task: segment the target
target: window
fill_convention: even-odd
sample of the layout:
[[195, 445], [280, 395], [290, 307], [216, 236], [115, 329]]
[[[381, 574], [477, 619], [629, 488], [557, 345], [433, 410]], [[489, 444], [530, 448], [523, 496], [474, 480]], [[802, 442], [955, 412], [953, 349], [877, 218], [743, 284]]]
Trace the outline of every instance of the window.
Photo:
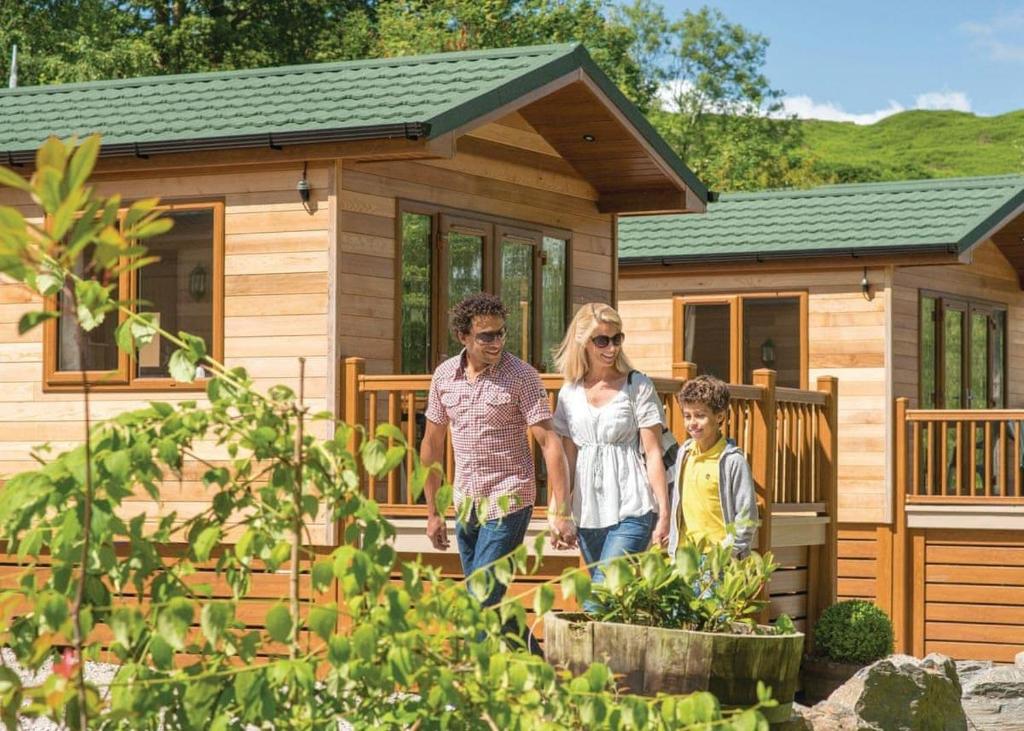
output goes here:
[[806, 340], [807, 296], [805, 292], [780, 292], [736, 295], [680, 296], [674, 297], [673, 358], [675, 362], [688, 361], [696, 364], [698, 373], [712, 375], [729, 382], [751, 384], [754, 369], [771, 368], [777, 372], [777, 386], [807, 388], [807, 344]]
[[564, 232], [403, 201], [400, 205], [398, 223], [400, 242], [399, 272], [400, 360], [396, 368], [403, 373], [428, 373], [441, 361], [460, 352], [462, 345], [450, 334], [447, 315], [449, 308], [466, 296], [479, 291], [491, 292], [502, 298], [508, 310], [506, 350], [545, 371], [553, 370], [553, 352], [564, 334], [568, 315], [570, 237]]
[[[113, 294], [118, 299], [132, 301], [139, 312], [154, 312], [161, 327], [171, 332], [185, 331], [204, 339], [208, 350], [217, 360], [222, 359], [223, 248], [223, 203], [209, 203], [164, 205], [165, 215], [175, 222], [170, 231], [145, 242], [149, 255], [159, 257], [158, 261], [133, 271], [121, 272]], [[79, 329], [74, 313], [66, 313], [60, 319], [47, 321], [44, 326], [44, 382], [48, 389], [73, 389], [81, 386], [82, 372], [98, 388], [180, 389], [203, 388], [202, 384], [184, 384], [173, 381], [167, 366], [175, 346], [158, 337], [140, 349], [133, 358], [118, 350], [114, 342], [114, 329], [124, 317], [109, 314], [101, 326], [84, 335], [84, 350], [78, 346]], [[49, 301], [47, 306], [66, 311], [71, 299], [63, 292]], [[88, 251], [82, 262], [89, 260]]]
[[1005, 404], [1006, 330], [1006, 306], [954, 297], [938, 293], [922, 292], [920, 300], [920, 362], [919, 373], [920, 403], [922, 408], [970, 409], [1003, 408]]

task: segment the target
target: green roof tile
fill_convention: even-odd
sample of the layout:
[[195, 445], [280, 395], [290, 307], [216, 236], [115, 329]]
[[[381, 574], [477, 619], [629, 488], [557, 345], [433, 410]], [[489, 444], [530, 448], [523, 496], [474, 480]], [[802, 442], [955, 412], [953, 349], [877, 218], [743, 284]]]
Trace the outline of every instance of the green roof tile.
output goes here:
[[709, 204], [705, 215], [673, 215], [621, 218], [619, 225], [619, 251], [621, 261], [637, 263], [645, 261], [730, 260], [878, 252], [940, 250], [960, 253], [979, 241], [1008, 215], [1024, 206], [1024, 176], [1002, 176], [826, 186], [810, 189], [722, 195], [719, 201]]
[[64, 137], [102, 132], [104, 151], [125, 154], [136, 145], [144, 153], [146, 144], [202, 141], [207, 148], [229, 145], [231, 138], [361, 130], [365, 137], [401, 136], [403, 125], [427, 125], [429, 138], [442, 135], [576, 69], [584, 69], [663, 158], [698, 195], [706, 198], [706, 189], [577, 43], [553, 45], [236, 71], [152, 77], [0, 90], [0, 162], [17, 152], [22, 159], [49, 135]]

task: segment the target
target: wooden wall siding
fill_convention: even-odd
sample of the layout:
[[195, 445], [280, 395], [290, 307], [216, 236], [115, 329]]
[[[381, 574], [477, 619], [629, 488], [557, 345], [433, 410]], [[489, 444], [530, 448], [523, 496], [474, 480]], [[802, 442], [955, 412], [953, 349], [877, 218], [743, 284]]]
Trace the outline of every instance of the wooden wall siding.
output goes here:
[[841, 600], [862, 599], [874, 602], [887, 611], [892, 611], [888, 604], [889, 587], [885, 585], [886, 577], [891, 577], [889, 566], [891, 559], [891, 532], [888, 525], [856, 524], [840, 524], [838, 533], [837, 598]]
[[[1024, 540], [1019, 531], [945, 530], [930, 529], [922, 531], [924, 548], [924, 577], [918, 577], [915, 587], [914, 634], [917, 648], [924, 653], [940, 652], [956, 659], [985, 659], [1011, 663], [1024, 644]], [[923, 603], [916, 595], [923, 592]]]
[[925, 289], [962, 297], [978, 299], [1007, 305], [1007, 408], [1024, 407], [1024, 296], [1016, 270], [992, 242], [986, 241], [973, 251], [971, 263], [963, 265], [913, 267], [899, 267], [895, 273], [893, 292], [893, 363], [894, 397], [904, 396], [910, 399], [910, 408], [917, 408], [919, 394], [918, 371], [919, 289]]
[[[280, 382], [297, 388], [298, 356], [306, 356], [306, 398], [313, 412], [326, 408], [328, 307], [328, 166], [310, 166], [308, 176], [313, 189], [310, 210], [304, 209], [294, 189], [303, 169], [301, 163], [275, 168], [242, 168], [214, 174], [180, 174], [163, 178], [99, 176], [98, 188], [103, 194], [121, 193], [127, 199], [157, 196], [164, 200], [222, 199], [225, 203], [225, 364], [245, 367], [262, 391]], [[18, 284], [1, 282], [0, 293], [0, 478], [34, 466], [28, 455], [32, 447], [48, 440], [59, 450], [81, 442], [82, 396], [74, 393], [42, 393], [42, 327], [23, 337], [17, 334], [17, 321], [25, 311], [39, 307], [39, 300]], [[183, 480], [172, 479], [164, 484], [164, 501], [160, 506], [146, 499], [133, 500], [125, 512], [127, 517], [143, 512], [156, 516], [173, 510], [188, 518], [208, 505], [207, 492], [200, 482], [201, 472], [186, 468]], [[91, 410], [94, 418], [110, 417], [154, 399], [172, 401], [197, 397], [195, 392], [94, 393]], [[201, 456], [214, 460], [223, 457], [215, 448], [203, 447]], [[328, 527], [319, 524], [314, 533], [314, 541], [324, 540]], [[0, 193], [0, 204], [22, 203], [4, 193]], [[34, 209], [22, 204], [22, 211], [31, 216]]]
[[863, 269], [788, 271], [728, 273], [726, 266], [720, 273], [673, 274], [632, 276], [626, 267], [620, 269], [619, 307], [627, 334], [626, 351], [637, 367], [654, 376], [671, 376], [672, 295], [806, 290], [808, 294], [808, 384], [828, 374], [839, 379], [838, 519], [842, 523], [880, 523], [888, 519], [886, 452], [891, 440], [887, 434], [885, 273], [882, 268], [867, 270], [872, 287], [872, 299], [865, 299], [859, 287]]
[[342, 332], [339, 349], [341, 357], [365, 357], [367, 373], [393, 373], [395, 362], [395, 219], [398, 199], [410, 200], [529, 223], [541, 224], [572, 231], [573, 302], [612, 300], [614, 247], [611, 215], [597, 213], [597, 192], [584, 180], [517, 114], [479, 128], [459, 140], [456, 157], [447, 160], [345, 163], [341, 176], [340, 272]]

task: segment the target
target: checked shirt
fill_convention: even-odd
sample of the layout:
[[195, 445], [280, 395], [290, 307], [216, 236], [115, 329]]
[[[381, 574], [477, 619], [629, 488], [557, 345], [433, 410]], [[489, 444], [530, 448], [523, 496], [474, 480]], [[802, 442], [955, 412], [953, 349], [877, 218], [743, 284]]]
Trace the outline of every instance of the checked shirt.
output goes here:
[[535, 467], [527, 439], [527, 427], [552, 418], [548, 396], [535, 369], [506, 351], [498, 363], [479, 374], [474, 384], [466, 379], [464, 352], [439, 364], [432, 377], [425, 417], [435, 424], [449, 426], [455, 460], [454, 497], [456, 509], [468, 498], [475, 501], [485, 497], [488, 503], [486, 516], [478, 516], [482, 522], [503, 516], [497, 498], [510, 496], [509, 513], [534, 504], [536, 496]]

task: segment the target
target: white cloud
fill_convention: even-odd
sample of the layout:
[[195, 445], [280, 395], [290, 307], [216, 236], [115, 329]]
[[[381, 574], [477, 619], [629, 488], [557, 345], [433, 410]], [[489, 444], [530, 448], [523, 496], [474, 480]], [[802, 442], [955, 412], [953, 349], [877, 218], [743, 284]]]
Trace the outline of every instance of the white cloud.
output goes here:
[[944, 92], [928, 92], [917, 96], [914, 105], [916, 109], [937, 110], [951, 110], [965, 112], [972, 112], [969, 97], [963, 92], [942, 91]]
[[[894, 100], [889, 100], [888, 106], [865, 113], [854, 113], [846, 111], [838, 104], [831, 101], [819, 102], [806, 95], [784, 97], [782, 115], [793, 115], [803, 119], [816, 119], [830, 121], [850, 122], [860, 125], [870, 125], [884, 118], [908, 110], [905, 106]], [[964, 92], [956, 91], [933, 91], [916, 95], [912, 109], [951, 110], [966, 112], [972, 111], [970, 100]]]
[[998, 15], [985, 22], [973, 21], [962, 23], [959, 29], [974, 40], [974, 44], [985, 51], [991, 60], [1024, 62], [1024, 43], [1020, 42], [1024, 34], [1024, 7], [1009, 13]]

